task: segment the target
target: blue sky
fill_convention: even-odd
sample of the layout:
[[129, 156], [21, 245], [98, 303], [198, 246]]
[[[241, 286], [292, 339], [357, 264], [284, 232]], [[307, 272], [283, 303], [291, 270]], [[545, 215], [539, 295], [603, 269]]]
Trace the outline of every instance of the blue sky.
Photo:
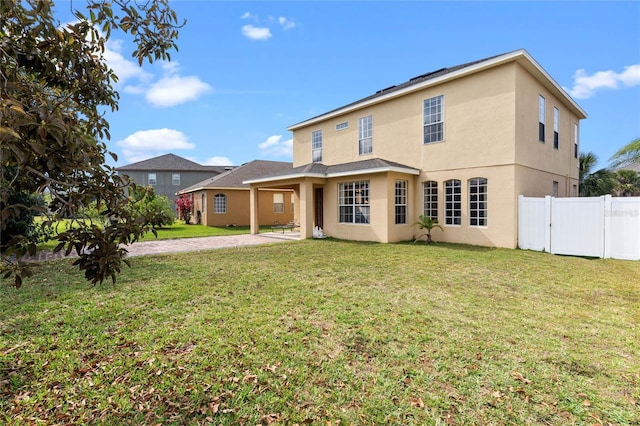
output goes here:
[[[640, 2], [544, 2], [419, 2], [383, 1], [261, 2], [174, 0], [171, 4], [181, 18], [188, 20], [178, 39], [179, 52], [172, 52], [172, 62], [138, 65], [130, 56], [133, 48], [128, 37], [113, 32], [106, 58], [120, 78], [117, 88], [121, 95], [119, 111], [107, 114], [112, 127], [108, 148], [119, 156], [118, 166], [171, 152], [203, 164], [238, 165], [255, 159], [291, 161], [291, 134], [286, 127], [427, 72], [523, 48], [567, 91], [590, 116], [581, 122], [581, 151], [597, 153], [602, 167], [616, 150], [640, 135]], [[69, 3], [59, 1], [59, 18], [65, 21]]]

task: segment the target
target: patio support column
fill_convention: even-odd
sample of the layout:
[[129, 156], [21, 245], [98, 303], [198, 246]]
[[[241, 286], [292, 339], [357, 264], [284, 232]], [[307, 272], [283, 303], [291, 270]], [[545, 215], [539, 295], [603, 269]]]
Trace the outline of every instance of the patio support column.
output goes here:
[[313, 184], [310, 182], [305, 180], [299, 184], [300, 214], [300, 235], [301, 239], [311, 238], [313, 236], [314, 218], [314, 203], [313, 196], [314, 198]]
[[250, 234], [258, 234], [259, 232], [259, 188], [251, 186], [250, 191]]

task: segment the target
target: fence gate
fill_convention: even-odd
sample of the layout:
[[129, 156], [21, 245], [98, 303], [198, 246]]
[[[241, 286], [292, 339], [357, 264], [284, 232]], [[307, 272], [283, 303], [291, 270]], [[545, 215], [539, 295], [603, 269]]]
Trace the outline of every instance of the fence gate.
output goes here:
[[640, 197], [612, 197], [608, 195], [599, 197], [561, 198], [546, 197], [538, 198], [519, 196], [518, 209], [518, 247], [522, 249], [545, 251], [556, 254], [635, 260], [640, 260]]

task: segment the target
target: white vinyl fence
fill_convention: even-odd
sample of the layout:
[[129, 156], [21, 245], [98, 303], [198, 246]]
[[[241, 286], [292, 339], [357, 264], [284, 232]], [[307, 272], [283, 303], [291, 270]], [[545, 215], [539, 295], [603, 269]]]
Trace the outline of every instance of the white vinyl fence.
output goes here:
[[609, 195], [600, 197], [556, 198], [548, 196], [544, 198], [525, 197], [521, 195], [518, 201], [518, 248], [549, 252], [555, 254], [634, 260], [640, 260], [640, 197], [613, 197]]

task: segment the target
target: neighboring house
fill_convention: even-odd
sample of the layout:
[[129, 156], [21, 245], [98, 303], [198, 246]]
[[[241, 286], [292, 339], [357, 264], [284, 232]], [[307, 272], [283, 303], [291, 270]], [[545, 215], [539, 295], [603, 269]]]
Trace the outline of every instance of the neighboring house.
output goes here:
[[137, 185], [153, 187], [156, 194], [167, 196], [173, 203], [177, 197], [176, 193], [180, 190], [190, 186], [207, 178], [218, 175], [232, 169], [235, 166], [211, 166], [201, 165], [171, 153], [116, 168], [117, 172], [122, 175], [128, 175]]
[[[209, 226], [250, 225], [250, 187], [242, 181], [275, 174], [292, 168], [292, 163], [271, 161], [254, 160], [224, 173], [205, 180], [182, 190], [178, 193], [192, 195], [194, 204], [193, 210], [196, 222]], [[270, 225], [276, 221], [285, 224], [294, 219], [293, 190], [289, 188], [270, 188], [259, 191], [258, 200], [260, 207], [258, 219], [259, 225]]]
[[[434, 240], [515, 248], [517, 244], [517, 199], [520, 194], [528, 196], [578, 196], [579, 121], [587, 114], [524, 49], [512, 52], [417, 76], [404, 83], [383, 89], [368, 97], [288, 127], [293, 133], [293, 168], [278, 175], [249, 180], [253, 199], [263, 189], [288, 187], [295, 190], [296, 217], [301, 223], [301, 238], [311, 238], [314, 226], [321, 226], [329, 236], [345, 239], [390, 242], [410, 240], [419, 233], [413, 224], [421, 213], [436, 218], [445, 230], [434, 229]], [[252, 214], [252, 232], [258, 232], [257, 221], [261, 205], [255, 202]]]

